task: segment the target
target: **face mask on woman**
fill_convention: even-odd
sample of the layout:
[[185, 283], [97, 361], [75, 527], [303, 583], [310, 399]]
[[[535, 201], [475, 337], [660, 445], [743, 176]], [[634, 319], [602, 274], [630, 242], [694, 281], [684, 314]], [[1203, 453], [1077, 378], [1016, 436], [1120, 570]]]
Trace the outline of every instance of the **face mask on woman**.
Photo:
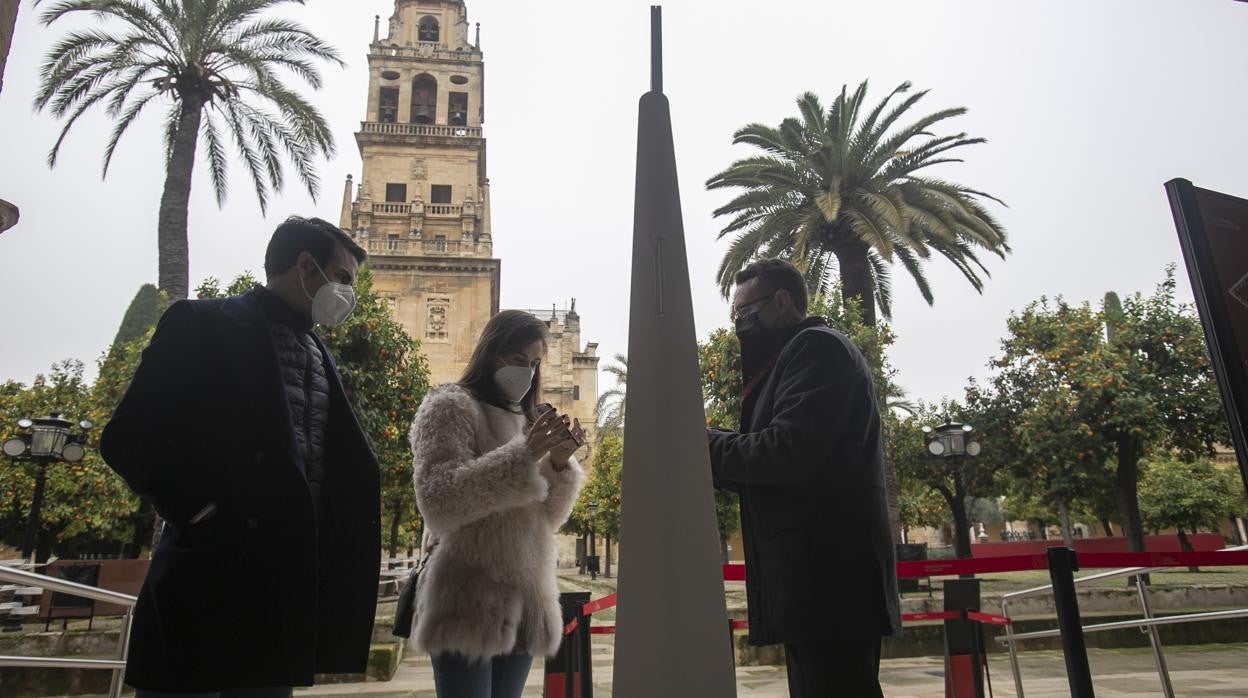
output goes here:
[[512, 403], [519, 403], [530, 391], [535, 374], [535, 368], [531, 366], [513, 366], [509, 365], [498, 369], [494, 375], [495, 382], [503, 398]]

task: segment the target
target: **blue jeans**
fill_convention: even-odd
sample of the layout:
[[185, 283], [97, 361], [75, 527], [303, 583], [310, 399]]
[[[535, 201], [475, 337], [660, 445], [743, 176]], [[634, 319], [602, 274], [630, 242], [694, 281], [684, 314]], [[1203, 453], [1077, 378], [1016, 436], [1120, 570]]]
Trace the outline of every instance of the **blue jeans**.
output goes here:
[[521, 698], [532, 663], [532, 657], [528, 655], [504, 655], [477, 662], [470, 662], [461, 655], [454, 653], [446, 653], [432, 657], [436, 693], [439, 698]]

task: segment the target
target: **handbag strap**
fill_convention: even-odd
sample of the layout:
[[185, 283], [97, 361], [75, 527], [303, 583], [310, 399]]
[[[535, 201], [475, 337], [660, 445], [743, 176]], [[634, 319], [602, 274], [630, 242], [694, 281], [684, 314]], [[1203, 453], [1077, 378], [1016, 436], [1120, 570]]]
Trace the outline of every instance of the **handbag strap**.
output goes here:
[[420, 547], [421, 552], [413, 569], [413, 574], [418, 574], [422, 572], [427, 564], [432, 550], [437, 544], [430, 532], [427, 526], [425, 526], [421, 536]]

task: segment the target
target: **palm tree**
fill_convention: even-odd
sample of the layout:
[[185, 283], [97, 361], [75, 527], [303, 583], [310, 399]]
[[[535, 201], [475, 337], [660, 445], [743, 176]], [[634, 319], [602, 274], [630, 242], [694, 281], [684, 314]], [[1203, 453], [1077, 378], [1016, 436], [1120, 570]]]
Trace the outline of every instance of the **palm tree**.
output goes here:
[[874, 325], [877, 306], [885, 318], [891, 317], [890, 267], [897, 261], [910, 273], [928, 304], [934, 300], [921, 263], [935, 254], [950, 260], [978, 291], [988, 273], [978, 255], [983, 249], [1002, 257], [1009, 251], [1005, 230], [979, 202], [985, 199], [1002, 203], [994, 196], [919, 173], [936, 164], [962, 161], [949, 155], [955, 149], [985, 142], [962, 133], [937, 137], [929, 130], [939, 122], [965, 113], [965, 108], [945, 109], [898, 128], [899, 121], [927, 92], [917, 92], [889, 109], [892, 99], [909, 91], [910, 83], [904, 83], [868, 112], [864, 103], [868, 86], [865, 81], [850, 95], [845, 88], [826, 112], [817, 96], [808, 92], [797, 100], [801, 118], [786, 118], [777, 129], [756, 123], [738, 130], [733, 141], [761, 148], [766, 153], [739, 160], [707, 181], [707, 189], [738, 188], [745, 190], [713, 214], [734, 217], [718, 236], [737, 234], [719, 269], [719, 284], [727, 297], [735, 274], [758, 257], [785, 257], [802, 269], [813, 292], [827, 292], [834, 272], [840, 275], [845, 299], [858, 298], [864, 324]]
[[600, 427], [599, 435], [600, 439], [607, 434], [621, 432], [624, 426], [628, 361], [626, 356], [622, 354], [615, 354], [613, 358], [615, 362], [604, 367], [604, 371], [614, 376], [616, 380], [616, 386], [603, 392], [596, 403], [595, 412], [596, 419]]
[[317, 90], [323, 85], [317, 61], [344, 66], [336, 50], [293, 21], [260, 16], [284, 3], [304, 4], [303, 0], [58, 0], [40, 18], [45, 27], [66, 16], [87, 13], [116, 24], [105, 27], [71, 31], [49, 51], [41, 68], [42, 85], [34, 106], [66, 121], [47, 161], [53, 167], [69, 130], [92, 106], [103, 105], [115, 124], [104, 151], [103, 170], [105, 177], [121, 137], [148, 107], [164, 108], [165, 182], [158, 218], [159, 288], [174, 300], [188, 297], [188, 281], [187, 204], [201, 134], [218, 205], [225, 203], [230, 142], [237, 151], [252, 180], [262, 213], [266, 211], [270, 193], [282, 190], [285, 179], [283, 160], [287, 158], [314, 199], [320, 187], [313, 159], [334, 154], [335, 145], [327, 122], [315, 107], [287, 86], [279, 72], [294, 74]]

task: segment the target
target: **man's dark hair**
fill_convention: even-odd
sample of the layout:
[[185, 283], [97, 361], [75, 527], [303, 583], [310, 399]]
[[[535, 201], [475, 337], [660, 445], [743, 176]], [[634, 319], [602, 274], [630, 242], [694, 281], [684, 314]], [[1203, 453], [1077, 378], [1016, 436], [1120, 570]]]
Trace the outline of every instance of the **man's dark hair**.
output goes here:
[[323, 219], [291, 216], [277, 227], [267, 247], [264, 266], [267, 277], [272, 278], [284, 273], [294, 266], [300, 254], [305, 251], [309, 252], [322, 268], [333, 259], [337, 247], [341, 246], [362, 265], [368, 255], [345, 231]]
[[808, 291], [805, 280], [799, 270], [790, 262], [779, 259], [764, 259], [752, 263], [735, 275], [734, 280], [737, 286], [753, 279], [757, 279], [759, 285], [771, 292], [783, 290], [788, 292], [797, 310], [806, 315], [808, 308]]

